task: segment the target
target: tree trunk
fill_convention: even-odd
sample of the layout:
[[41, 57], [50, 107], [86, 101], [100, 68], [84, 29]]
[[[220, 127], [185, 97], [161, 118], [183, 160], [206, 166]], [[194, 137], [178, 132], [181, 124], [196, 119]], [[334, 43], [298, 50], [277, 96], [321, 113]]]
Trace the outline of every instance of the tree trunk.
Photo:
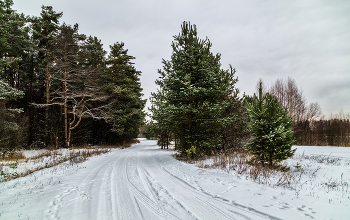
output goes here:
[[166, 135], [167, 133], [167, 138], [166, 141], [167, 141], [166, 144], [168, 150], [169, 138], [169, 134], [168, 129]]
[[[33, 53], [31, 57], [30, 79], [29, 86], [28, 103], [32, 103], [33, 101], [33, 89], [34, 71], [34, 60]], [[29, 127], [32, 128], [34, 127], [34, 110], [32, 105], [28, 105], [29, 111]], [[33, 143], [34, 137], [34, 129], [29, 129], [29, 133], [27, 141], [28, 141], [27, 144], [29, 147]]]
[[65, 142], [66, 148], [69, 148], [68, 131], [68, 120], [67, 103], [67, 56], [65, 53], [65, 65], [64, 80], [63, 87], [64, 105], [64, 114], [65, 132]]

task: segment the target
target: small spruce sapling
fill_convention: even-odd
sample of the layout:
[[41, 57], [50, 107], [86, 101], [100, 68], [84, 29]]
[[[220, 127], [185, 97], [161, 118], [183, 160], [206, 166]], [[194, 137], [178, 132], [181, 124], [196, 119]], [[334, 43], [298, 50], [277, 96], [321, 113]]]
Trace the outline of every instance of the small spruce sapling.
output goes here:
[[292, 120], [288, 115], [288, 111], [281, 106], [277, 98], [267, 93], [262, 96], [262, 87], [260, 81], [259, 98], [255, 95], [251, 98], [246, 99], [246, 107], [249, 117], [248, 128], [251, 134], [251, 141], [245, 145], [246, 149], [254, 155], [264, 167], [265, 162], [271, 167], [275, 164], [280, 162], [294, 155], [295, 150], [290, 149], [295, 142], [292, 127]]

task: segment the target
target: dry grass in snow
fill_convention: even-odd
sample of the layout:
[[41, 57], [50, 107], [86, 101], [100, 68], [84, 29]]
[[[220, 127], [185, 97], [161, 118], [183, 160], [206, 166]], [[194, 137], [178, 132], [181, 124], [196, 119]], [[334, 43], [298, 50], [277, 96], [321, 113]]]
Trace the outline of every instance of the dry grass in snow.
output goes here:
[[[73, 165], [85, 161], [90, 157], [106, 153], [107, 153], [111, 150], [107, 148], [90, 148], [88, 149], [69, 149], [47, 150], [17, 152], [14, 157], [7, 157], [4, 159], [0, 160], [0, 182], [8, 181], [14, 179], [25, 176], [39, 170], [46, 168], [52, 167], [65, 162], [69, 161], [68, 165]], [[26, 157], [26, 153], [31, 156]]]
[[199, 168], [214, 169], [221, 170], [240, 179], [243, 178], [252, 180], [254, 182], [276, 188], [282, 188], [294, 191], [296, 197], [302, 194], [308, 196], [318, 198], [322, 197], [326, 198], [329, 203], [334, 203], [349, 202], [350, 198], [350, 190], [349, 186], [350, 182], [350, 158], [335, 156], [331, 154], [304, 154], [301, 147], [293, 157], [283, 162], [278, 169], [271, 169], [267, 167], [257, 166], [250, 165], [251, 155], [245, 152], [233, 152], [229, 154], [212, 157], [208, 157], [204, 159], [194, 162]]
[[25, 176], [42, 169], [49, 168], [68, 161], [67, 166], [71, 166], [75, 164], [80, 163], [86, 161], [90, 157], [110, 152], [110, 150], [114, 148], [118, 148], [123, 149], [131, 146], [132, 144], [141, 142], [136, 139], [128, 142], [125, 142], [119, 145], [113, 145], [91, 146], [75, 147], [68, 149], [50, 149], [34, 150], [18, 151], [6, 156], [5, 158], [0, 158], [0, 182], [3, 182]]

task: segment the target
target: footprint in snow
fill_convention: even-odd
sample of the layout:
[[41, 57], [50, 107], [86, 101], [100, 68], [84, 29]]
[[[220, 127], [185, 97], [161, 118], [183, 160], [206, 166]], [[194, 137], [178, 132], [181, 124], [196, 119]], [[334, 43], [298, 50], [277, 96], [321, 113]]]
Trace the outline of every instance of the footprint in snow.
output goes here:
[[[307, 206], [303, 205], [299, 207], [297, 207], [297, 210], [301, 212], [306, 216], [312, 219], [316, 219], [311, 215], [316, 214], [316, 212], [312, 211], [312, 208], [307, 208], [305, 207]], [[306, 212], [310, 212], [311, 213], [306, 213]]]
[[297, 207], [298, 210], [300, 211], [304, 211], [304, 208], [307, 206], [303, 205], [301, 207]]
[[283, 203], [279, 204], [282, 205], [278, 208], [283, 210], [291, 208], [288, 203]]

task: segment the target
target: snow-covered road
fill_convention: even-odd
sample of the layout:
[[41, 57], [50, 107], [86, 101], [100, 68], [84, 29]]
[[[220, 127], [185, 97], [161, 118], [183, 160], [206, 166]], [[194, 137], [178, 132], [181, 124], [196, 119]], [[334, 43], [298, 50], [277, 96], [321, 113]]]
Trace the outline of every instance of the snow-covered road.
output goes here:
[[80, 219], [84, 220], [95, 219], [128, 219], [132, 220], [143, 219], [252, 219], [324, 219], [309, 207], [286, 203], [273, 194], [277, 194], [273, 189], [257, 186], [247, 180], [235, 180], [236, 178], [223, 173], [216, 173], [200, 169], [191, 164], [187, 164], [177, 161], [171, 156], [172, 151], [159, 149], [155, 141], [142, 140], [140, 144], [121, 150], [114, 150], [108, 154], [93, 158], [77, 166], [69, 167], [54, 167], [40, 171], [31, 176], [0, 184], [0, 219]]

